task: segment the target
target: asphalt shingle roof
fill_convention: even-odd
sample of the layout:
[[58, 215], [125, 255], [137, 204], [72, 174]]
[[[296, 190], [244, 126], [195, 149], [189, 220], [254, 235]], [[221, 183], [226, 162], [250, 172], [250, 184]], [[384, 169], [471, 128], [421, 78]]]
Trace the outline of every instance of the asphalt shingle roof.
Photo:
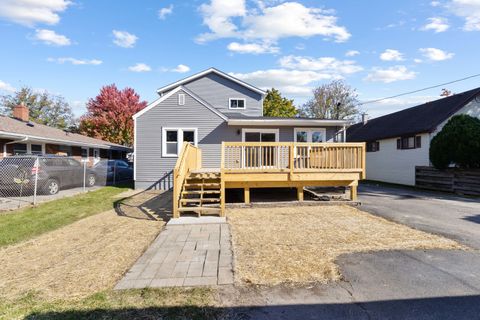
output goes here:
[[4, 116], [0, 116], [0, 131], [11, 133], [32, 136], [42, 138], [67, 141], [68, 142], [85, 144], [108, 148], [117, 148], [128, 149], [128, 147], [89, 137], [74, 133], [69, 133], [59, 129], [32, 122], [28, 123], [14, 118]]
[[369, 120], [366, 124], [360, 123], [354, 125], [348, 128], [347, 133], [347, 141], [352, 142], [361, 142], [398, 137], [421, 133], [433, 132], [437, 126], [450, 117], [464, 106], [475, 97], [480, 94], [480, 87], [474, 89], [423, 104], [380, 117]]

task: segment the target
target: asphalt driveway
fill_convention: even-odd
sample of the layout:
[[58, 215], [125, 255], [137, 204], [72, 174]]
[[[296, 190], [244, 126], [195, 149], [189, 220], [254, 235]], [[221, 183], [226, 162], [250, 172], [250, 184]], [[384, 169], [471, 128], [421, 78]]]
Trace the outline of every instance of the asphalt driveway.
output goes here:
[[[232, 319], [450, 319], [480, 319], [480, 200], [421, 191], [405, 188], [396, 188], [372, 185], [362, 185], [359, 189], [359, 199], [362, 203], [361, 209], [371, 213], [418, 229], [452, 238], [473, 249], [464, 251], [442, 250], [389, 251], [344, 255], [338, 261], [344, 281], [327, 285], [315, 285], [299, 288], [285, 286], [252, 289], [248, 292], [227, 293], [224, 296], [235, 300], [236, 308], [228, 308]], [[225, 301], [228, 306], [232, 301]]]
[[428, 232], [442, 235], [456, 240], [473, 248], [480, 249], [480, 199], [460, 197], [453, 195], [418, 190], [407, 188], [380, 186], [371, 183], [359, 186], [359, 200], [362, 204], [361, 209], [388, 219], [397, 222]]

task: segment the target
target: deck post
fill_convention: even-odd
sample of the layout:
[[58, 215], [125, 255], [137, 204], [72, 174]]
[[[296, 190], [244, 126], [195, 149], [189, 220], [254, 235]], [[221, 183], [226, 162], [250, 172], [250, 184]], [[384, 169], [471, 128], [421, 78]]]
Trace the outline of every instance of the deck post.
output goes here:
[[357, 199], [357, 185], [355, 184], [356, 185], [351, 185], [350, 188], [350, 200], [352, 201], [356, 201]]
[[245, 187], [244, 190], [244, 203], [246, 204], [250, 204], [250, 189], [249, 187]]
[[179, 205], [179, 188], [178, 173], [178, 169], [175, 168], [173, 174], [173, 195], [172, 199], [173, 203], [173, 218], [178, 218], [179, 216], [178, 203]]
[[304, 193], [303, 186], [297, 186], [297, 195], [298, 201], [303, 201], [304, 199]]
[[220, 179], [220, 185], [221, 183], [220, 192], [220, 215], [221, 217], [225, 217], [225, 203], [226, 199], [225, 184], [225, 144], [222, 140], [221, 149], [221, 158]]

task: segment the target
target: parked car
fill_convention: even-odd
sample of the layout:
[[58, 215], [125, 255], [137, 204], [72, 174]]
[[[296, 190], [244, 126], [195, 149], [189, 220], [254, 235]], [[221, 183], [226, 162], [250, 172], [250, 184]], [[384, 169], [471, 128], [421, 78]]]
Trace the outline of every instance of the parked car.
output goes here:
[[[32, 192], [35, 187], [35, 177], [38, 170], [37, 190], [40, 193], [52, 195], [56, 194], [61, 190], [83, 185], [84, 181], [84, 174], [86, 177], [85, 185], [92, 188], [96, 183], [96, 175], [89, 169], [85, 170], [83, 164], [72, 158], [49, 155], [45, 156], [31, 155], [26, 155], [22, 156], [17, 156], [7, 157], [0, 161], [0, 190], [4, 193]], [[38, 158], [38, 169], [35, 165]]]
[[93, 166], [92, 171], [95, 175], [98, 184], [112, 185], [121, 182], [125, 182], [133, 180], [133, 167], [123, 160], [102, 160]]

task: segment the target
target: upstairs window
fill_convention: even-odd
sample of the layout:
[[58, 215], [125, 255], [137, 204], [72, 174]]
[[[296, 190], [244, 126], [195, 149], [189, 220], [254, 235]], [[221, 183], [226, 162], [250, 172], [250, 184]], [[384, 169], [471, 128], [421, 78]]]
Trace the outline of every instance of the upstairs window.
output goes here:
[[366, 151], [369, 152], [376, 152], [380, 150], [380, 145], [379, 141], [374, 141], [372, 142], [367, 142], [366, 147]]
[[421, 148], [421, 136], [406, 136], [408, 137], [404, 137], [397, 139], [397, 149], [410, 149]]
[[229, 101], [229, 109], [245, 109], [246, 107], [246, 103], [245, 99], [239, 98], [230, 98]]

